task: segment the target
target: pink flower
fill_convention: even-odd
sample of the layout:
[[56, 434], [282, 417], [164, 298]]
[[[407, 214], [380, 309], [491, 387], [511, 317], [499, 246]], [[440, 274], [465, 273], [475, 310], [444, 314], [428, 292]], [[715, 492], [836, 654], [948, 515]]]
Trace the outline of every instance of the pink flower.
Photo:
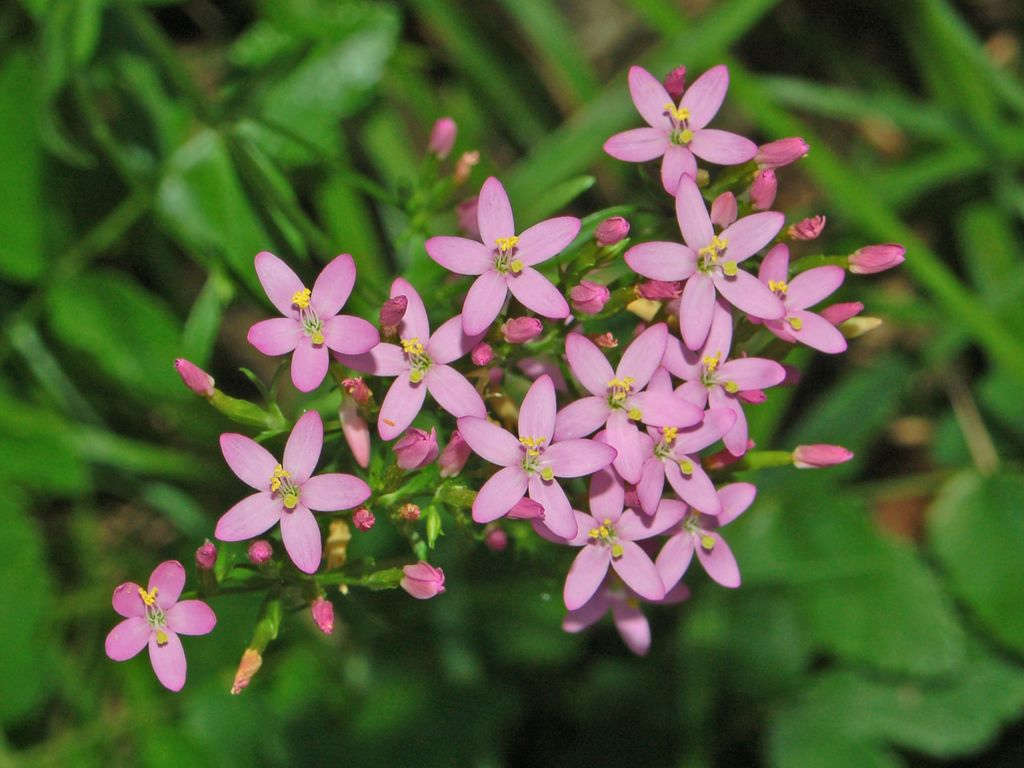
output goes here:
[[845, 277], [845, 271], [839, 266], [822, 266], [803, 271], [788, 282], [789, 247], [780, 243], [771, 249], [762, 262], [759, 272], [759, 280], [777, 295], [785, 307], [785, 314], [781, 319], [764, 321], [765, 327], [779, 338], [789, 342], [798, 342], [826, 353], [835, 354], [845, 351], [847, 347], [846, 340], [833, 324], [819, 315], [807, 310], [809, 306], [820, 302], [840, 287]]
[[365, 320], [354, 316], [338, 314], [350, 295], [355, 282], [356, 270], [352, 256], [341, 254], [324, 267], [311, 289], [306, 289], [298, 277], [282, 260], [267, 252], [261, 252], [255, 258], [256, 273], [269, 299], [284, 317], [265, 320], [254, 324], [248, 331], [248, 341], [263, 354], [275, 356], [292, 352], [291, 377], [296, 388], [304, 392], [312, 391], [323, 382], [329, 363], [329, 350], [354, 355], [366, 352], [379, 342], [378, 330]]
[[439, 456], [440, 476], [444, 478], [456, 475], [460, 473], [472, 452], [471, 448], [462, 437], [458, 430], [454, 430], [447, 444]]
[[544, 518], [544, 507], [540, 504], [527, 497], [523, 497], [509, 510], [506, 516], [510, 519], [527, 519], [531, 520]]
[[370, 489], [364, 481], [349, 474], [331, 473], [311, 477], [321, 453], [323, 438], [323, 422], [318, 412], [309, 410], [297, 420], [286, 443], [281, 463], [262, 446], [244, 435], [232, 433], [221, 434], [220, 443], [224, 458], [237, 477], [257, 491], [236, 504], [218, 519], [214, 535], [222, 541], [240, 541], [261, 535], [279, 522], [284, 546], [294, 564], [304, 573], [314, 573], [320, 565], [322, 550], [321, 532], [312, 511], [336, 511], [353, 507], [370, 497]]
[[789, 237], [795, 240], [807, 241], [816, 239], [824, 230], [826, 223], [826, 217], [822, 214], [817, 216], [804, 219], [792, 225], [786, 230]]
[[793, 452], [793, 463], [795, 467], [803, 469], [828, 467], [844, 463], [852, 459], [854, 455], [851, 451], [841, 446], [825, 444], [798, 445]]
[[[730, 549], [717, 530], [732, 521], [748, 508], [756, 495], [756, 487], [749, 483], [731, 483], [718, 490], [722, 511], [717, 515], [709, 515], [691, 508], [676, 533], [666, 541], [656, 559], [656, 566], [666, 588], [670, 588], [680, 580], [687, 569], [695, 551], [700, 562], [710, 577], [723, 586], [734, 588], [740, 586], [740, 573], [735, 559]], [[666, 501], [662, 504], [679, 505], [685, 514], [687, 507], [682, 502]]]
[[251, 542], [247, 549], [247, 555], [251, 563], [258, 566], [265, 564], [270, 561], [273, 555], [273, 548], [269, 541], [262, 539], [258, 539]]
[[506, 342], [516, 344], [525, 343], [533, 340], [540, 336], [543, 331], [543, 323], [535, 317], [524, 316], [511, 318], [501, 325], [502, 336]]
[[753, 142], [739, 135], [705, 127], [717, 112], [725, 96], [729, 79], [727, 67], [719, 65], [702, 74], [685, 91], [677, 106], [663, 85], [647, 71], [637, 66], [630, 67], [628, 80], [632, 99], [637, 109], [650, 127], [635, 129], [616, 134], [605, 142], [604, 149], [611, 156], [627, 162], [643, 162], [662, 157], [661, 178], [664, 189], [670, 194], [675, 194], [680, 180], [685, 175], [696, 178], [697, 168], [695, 156], [718, 165], [733, 165], [746, 162], [755, 156], [757, 148]]
[[756, 210], [762, 211], [770, 209], [776, 198], [778, 186], [775, 171], [770, 168], [765, 168], [756, 173], [749, 190], [751, 205]]
[[570, 289], [569, 295], [574, 312], [585, 314], [596, 314], [602, 310], [610, 297], [610, 291], [606, 286], [583, 279], [580, 284]]
[[905, 248], [898, 244], [882, 244], [862, 247], [853, 253], [849, 258], [849, 270], [856, 274], [874, 274], [897, 266], [905, 261]]
[[197, 395], [208, 397], [213, 394], [215, 382], [212, 376], [191, 362], [183, 358], [175, 359], [174, 365], [184, 384]]
[[115, 661], [124, 661], [135, 656], [148, 644], [151, 665], [160, 683], [170, 690], [179, 691], [186, 681], [186, 661], [179, 635], [203, 635], [212, 631], [216, 623], [216, 616], [206, 603], [198, 600], [179, 600], [185, 581], [185, 570], [181, 563], [174, 559], [159, 564], [152, 573], [146, 590], [134, 582], [123, 583], [114, 590], [112, 602], [114, 610], [125, 618], [110, 631], [105, 642], [105, 650], [108, 657]]
[[716, 236], [702, 196], [693, 179], [687, 176], [679, 183], [676, 204], [677, 220], [686, 245], [666, 242], [649, 242], [634, 246], [625, 253], [625, 260], [634, 271], [648, 278], [667, 281], [687, 279], [681, 301], [681, 328], [684, 341], [689, 349], [699, 349], [707, 337], [717, 292], [741, 310], [757, 317], [777, 320], [785, 313], [782, 303], [770, 290], [738, 265], [761, 249], [775, 237], [784, 222], [783, 214], [770, 211], [756, 213], [739, 219]]
[[436, 429], [432, 428], [429, 433], [416, 428], [411, 428], [394, 444], [393, 449], [396, 455], [398, 466], [406, 470], [413, 470], [420, 469], [430, 464], [437, 458], [439, 450], [436, 435]]
[[599, 223], [595, 230], [595, 240], [599, 246], [606, 247], [616, 244], [628, 236], [630, 229], [630, 224], [628, 220], [620, 216], [614, 216], [606, 219]]
[[486, 414], [483, 400], [470, 382], [449, 364], [467, 353], [479, 342], [481, 335], [471, 336], [464, 333], [462, 319], [458, 316], [445, 321], [432, 336], [425, 307], [419, 293], [404, 278], [398, 278], [392, 283], [391, 296], [406, 295], [409, 305], [397, 331], [401, 344], [380, 343], [368, 352], [359, 356], [339, 355], [337, 359], [351, 368], [380, 376], [396, 376], [382, 403], [378, 420], [378, 432], [383, 440], [392, 440], [408, 427], [419, 412], [428, 391], [436, 402], [455, 417], [470, 415], [482, 417]]
[[443, 117], [434, 122], [429, 139], [428, 150], [442, 160], [448, 156], [453, 148], [457, 133], [457, 123], [450, 117]]
[[381, 326], [390, 328], [398, 326], [405, 314], [408, 304], [408, 300], [406, 296], [402, 295], [392, 297], [385, 301], [381, 307], [379, 314], [379, 319]]
[[342, 387], [348, 395], [349, 395], [360, 405], [366, 405], [372, 397], [372, 393], [361, 377], [355, 377], [353, 378], [346, 378], [342, 380]]
[[729, 409], [736, 415], [736, 421], [723, 437], [726, 448], [735, 455], [742, 455], [747, 451], [748, 433], [747, 421], [738, 398], [738, 392], [766, 388], [779, 384], [785, 377], [785, 369], [776, 361], [760, 358], [742, 358], [728, 360], [732, 337], [732, 320], [729, 310], [719, 301], [714, 304], [712, 324], [704, 345], [698, 353], [688, 349], [673, 337], [669, 337], [662, 365], [674, 375], [686, 381], [679, 391], [690, 403], [703, 406], [706, 401], [712, 409]]
[[664, 87], [674, 103], [678, 103], [682, 96], [685, 90], [686, 80], [686, 66], [680, 66], [667, 73], [662, 82]]
[[432, 566], [423, 560], [415, 564], [403, 566], [403, 577], [400, 582], [400, 586], [409, 594], [416, 599], [429, 599], [445, 591], [445, 578], [443, 570]]
[[764, 144], [758, 148], [754, 160], [762, 168], [776, 168], [790, 164], [806, 155], [810, 148], [806, 141], [799, 137], [790, 137]]
[[365, 507], [361, 507], [353, 513], [352, 518], [353, 524], [359, 531], [367, 531], [373, 528], [375, 521], [375, 516]]
[[203, 544], [196, 550], [195, 557], [197, 567], [201, 570], [207, 571], [212, 570], [216, 562], [217, 556], [217, 550], [215, 545], [207, 538]]
[[576, 523], [569, 501], [556, 478], [586, 476], [610, 463], [615, 457], [615, 449], [592, 440], [573, 439], [553, 441], [556, 406], [554, 386], [549, 376], [541, 376], [531, 385], [520, 408], [518, 423], [519, 438], [485, 419], [471, 416], [458, 419], [459, 432], [473, 450], [485, 460], [503, 467], [486, 482], [477, 495], [472, 508], [473, 519], [479, 523], [488, 523], [506, 514], [528, 491], [531, 499], [543, 506], [547, 527], [557, 535], [567, 538], [576, 536]]
[[559, 217], [540, 222], [517, 236], [510, 203], [504, 188], [496, 178], [490, 176], [483, 185], [478, 199], [478, 224], [482, 242], [449, 236], [431, 237], [425, 244], [428, 255], [443, 267], [458, 274], [478, 276], [470, 288], [463, 307], [462, 318], [464, 331], [470, 335], [482, 334], [499, 314], [509, 290], [523, 306], [544, 317], [558, 319], [569, 316], [568, 304], [555, 286], [533, 267], [560, 253], [573, 241], [580, 229], [581, 221], [574, 217]]
[[566, 358], [574, 375], [590, 395], [567, 405], [558, 413], [554, 435], [559, 440], [584, 437], [607, 425], [607, 441], [616, 451], [614, 466], [627, 482], [636, 483], [640, 479], [644, 446], [642, 435], [631, 421], [657, 426], [686, 427], [699, 422], [703, 416], [702, 409], [677, 397], [671, 392], [643, 391], [661, 361], [668, 335], [666, 324], [658, 323], [641, 334], [627, 347], [614, 373], [604, 354], [594, 344], [580, 334], [570, 334], [565, 341]]
[[710, 211], [710, 218], [713, 225], [721, 230], [726, 228], [736, 221], [738, 214], [738, 207], [736, 199], [732, 192], [727, 191], [717, 196], [712, 203]]
[[318, 628], [326, 635], [332, 634], [334, 626], [334, 608], [332, 603], [328, 600], [322, 597], [318, 597], [311, 605], [311, 615]]
[[339, 407], [339, 420], [344, 438], [352, 454], [358, 465], [364, 468], [369, 466], [371, 448], [369, 428], [365, 420], [360, 413], [355, 402], [349, 399], [344, 399]]

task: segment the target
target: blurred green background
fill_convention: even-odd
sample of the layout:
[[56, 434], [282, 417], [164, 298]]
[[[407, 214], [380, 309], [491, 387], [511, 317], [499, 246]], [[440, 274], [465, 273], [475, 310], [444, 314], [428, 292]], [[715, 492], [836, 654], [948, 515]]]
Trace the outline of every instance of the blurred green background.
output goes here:
[[[0, 617], [0, 766], [561, 765], [852, 767], [1024, 765], [1024, 420], [1024, 246], [1024, 93], [1019, 46], [1024, 10], [1015, 0], [507, 0], [448, 2], [9, 0], [0, 7], [0, 361]], [[456, 153], [479, 148], [482, 158], [459, 197], [470, 197], [490, 172], [505, 181], [522, 226], [564, 209], [581, 215], [648, 195], [637, 168], [602, 155], [604, 138], [639, 123], [625, 85], [625, 68], [638, 62], [658, 75], [684, 64], [693, 76], [718, 61], [729, 64], [733, 83], [718, 123], [760, 141], [801, 134], [813, 145], [809, 157], [780, 172], [780, 205], [795, 215], [828, 214], [821, 251], [842, 254], [866, 243], [896, 241], [908, 246], [906, 265], [874, 279], [849, 279], [841, 294], [886, 321], [837, 360], [795, 352], [791, 360], [807, 367], [803, 383], [750, 410], [755, 439], [764, 447], [835, 441], [856, 451], [854, 462], [826, 472], [763, 472], [758, 502], [729, 532], [745, 585], [727, 592], [691, 571], [691, 601], [651, 611], [655, 642], [648, 658], [631, 657], [607, 621], [581, 637], [561, 633], [561, 579], [572, 553], [518, 539], [500, 554], [446, 535], [435, 558], [448, 574], [448, 592], [433, 601], [355, 590], [338, 603], [338, 627], [330, 639], [318, 633], [305, 611], [289, 617], [250, 688], [235, 698], [227, 690], [258, 611], [258, 597], [222, 596], [211, 601], [221, 620], [213, 636], [186, 640], [190, 682], [178, 696], [159, 687], [144, 656], [116, 665], [103, 655], [112, 588], [172, 556], [186, 562], [240, 490], [217, 452], [216, 435], [231, 428], [181, 385], [170, 362], [183, 355], [208, 368], [231, 395], [257, 398], [240, 365], [268, 377], [274, 367], [244, 343], [248, 325], [268, 312], [251, 267], [256, 251], [272, 249], [308, 276], [339, 251], [354, 253], [361, 271], [353, 308], [372, 318], [391, 276], [402, 271], [423, 289], [431, 276], [422, 238], [456, 229], [454, 212], [421, 216], [407, 202], [433, 120], [451, 114], [460, 125]], [[388, 545], [386, 524], [352, 545], [354, 549]]]

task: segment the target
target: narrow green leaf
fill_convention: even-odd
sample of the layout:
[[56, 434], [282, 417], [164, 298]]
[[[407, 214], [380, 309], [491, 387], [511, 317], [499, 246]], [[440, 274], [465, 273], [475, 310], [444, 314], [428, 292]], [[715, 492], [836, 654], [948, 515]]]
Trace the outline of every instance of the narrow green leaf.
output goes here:
[[224, 310], [234, 296], [234, 285], [225, 275], [215, 269], [208, 277], [185, 322], [181, 342], [182, 356], [203, 368], [209, 364], [219, 330]]

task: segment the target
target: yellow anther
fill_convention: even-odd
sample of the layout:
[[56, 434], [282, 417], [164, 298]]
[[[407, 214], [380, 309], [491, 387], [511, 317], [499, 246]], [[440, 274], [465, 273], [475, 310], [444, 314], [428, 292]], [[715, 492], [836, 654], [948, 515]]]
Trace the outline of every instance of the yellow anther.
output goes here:
[[322, 330], [318, 329], [314, 329], [310, 335], [311, 342], [315, 345], [321, 345], [325, 342], [324, 336]]
[[520, 437], [520, 442], [527, 450], [527, 455], [535, 457], [540, 455], [541, 450], [547, 441], [545, 438], [532, 437], [526, 436], [528, 437]]
[[311, 289], [305, 288], [297, 292], [291, 297], [292, 304], [301, 309], [309, 308], [311, 297]]
[[720, 256], [724, 253], [728, 246], [728, 239], [719, 237], [718, 235], [714, 235], [711, 242], [707, 245], [699, 249], [698, 253], [701, 256], [710, 258], [711, 262], [715, 263]]
[[802, 329], [803, 322], [801, 318], [793, 316], [794, 317], [788, 317], [787, 321], [793, 330], [798, 331]]
[[779, 293], [786, 294], [788, 290], [788, 284], [784, 281], [779, 281], [769, 280], [768, 286], [771, 291]]
[[715, 539], [707, 533], [701, 535], [700, 541], [702, 548], [709, 551], [713, 549], [715, 545]]
[[270, 481], [270, 488], [272, 492], [280, 489], [284, 480], [290, 477], [290, 473], [284, 469], [282, 465], [278, 464], [275, 469]]
[[662, 429], [663, 441], [666, 443], [671, 443], [676, 437], [678, 432], [678, 428], [674, 427], [663, 427]]
[[685, 129], [678, 133], [679, 143], [684, 144], [689, 144], [693, 140], [694, 134], [692, 130], [688, 129]]
[[549, 466], [542, 468], [541, 475], [542, 479], [546, 481], [551, 481], [554, 477], [553, 469]]
[[598, 528], [592, 528], [588, 533], [589, 538], [596, 539], [600, 537], [600, 533]]
[[424, 347], [418, 338], [415, 337], [401, 340], [401, 344], [405, 353], [410, 356], [416, 356], [423, 355], [425, 351]]
[[156, 641], [159, 646], [165, 646], [168, 642], [168, 637], [166, 633], [161, 629], [156, 630]]
[[610, 529], [605, 525], [601, 525], [599, 529], [599, 536], [602, 538], [606, 538], [610, 536]]
[[284, 506], [288, 509], [294, 509], [297, 505], [299, 498], [297, 492], [292, 491], [287, 493], [283, 497], [283, 502]]
[[635, 379], [632, 377], [625, 377], [623, 378], [615, 378], [608, 382], [607, 386], [610, 391], [611, 399], [615, 402], [623, 402], [630, 392]]
[[622, 545], [617, 543], [612, 546], [611, 551], [613, 558], [618, 558], [622, 556], [624, 552]]
[[702, 363], [704, 366], [707, 373], [714, 373], [716, 370], [720, 362], [720, 355], [716, 355], [712, 356], [707, 356], [702, 358]]
[[734, 381], [728, 381], [724, 383], [724, 388], [729, 394], [734, 394], [739, 391], [738, 384]]
[[510, 271], [514, 274], [520, 274], [525, 267], [524, 263], [519, 259], [514, 259], [509, 266]]
[[515, 247], [519, 240], [518, 236], [512, 236], [508, 237], [500, 237], [495, 240], [500, 252], [505, 253], [509, 253]]
[[678, 465], [681, 472], [686, 475], [691, 475], [694, 470], [694, 466], [692, 461], [688, 459], [684, 459], [679, 461]]
[[612, 521], [607, 517], [603, 519], [602, 524], [603, 527], [609, 527], [612, 525]]
[[158, 592], [158, 587], [154, 587], [151, 591], [148, 592], [140, 586], [138, 590], [139, 595], [143, 601], [148, 606], [154, 605]]
[[410, 371], [409, 378], [411, 383], [418, 383], [422, 381], [424, 377], [424, 373], [421, 369], [415, 368]]
[[736, 275], [738, 271], [737, 265], [735, 261], [727, 261], [722, 264], [722, 269], [724, 274], [731, 277]]
[[627, 415], [630, 420], [637, 421], [643, 421], [643, 416], [642, 412], [639, 408], [634, 406], [635, 407], [630, 408]]

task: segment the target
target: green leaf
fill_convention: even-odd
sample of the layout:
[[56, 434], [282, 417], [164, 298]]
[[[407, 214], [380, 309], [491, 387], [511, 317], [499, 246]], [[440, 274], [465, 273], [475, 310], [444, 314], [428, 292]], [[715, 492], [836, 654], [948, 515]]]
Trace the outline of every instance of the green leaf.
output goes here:
[[1010, 474], [981, 477], [970, 471], [952, 478], [940, 491], [928, 515], [928, 536], [930, 545], [948, 574], [955, 594], [968, 605], [979, 620], [996, 639], [1019, 652], [1024, 652], [1024, 603], [1020, 598], [1020, 589], [1024, 582], [1024, 475]]
[[972, 282], [986, 302], [1001, 311], [1000, 316], [1020, 331], [1024, 331], [1019, 310], [1021, 300], [1024, 296], [1024, 277], [1018, 267], [1024, 255], [1019, 246], [1011, 222], [993, 205], [978, 204], [966, 208], [959, 218], [957, 231], [963, 263], [969, 272]]
[[520, 231], [536, 222], [555, 214], [593, 186], [596, 180], [594, 176], [584, 175], [569, 179], [554, 186], [543, 195], [528, 202], [516, 211], [516, 223]]
[[208, 366], [219, 330], [223, 311], [234, 295], [234, 285], [225, 275], [218, 271], [212, 271], [192, 308], [184, 326], [181, 344], [183, 356], [200, 367]]
[[88, 489], [91, 482], [86, 467], [72, 442], [67, 439], [71, 426], [54, 413], [33, 407], [6, 395], [0, 395], [0, 454], [5, 458], [0, 464], [0, 481], [5, 487], [12, 485], [46, 493], [61, 495], [76, 495]]

